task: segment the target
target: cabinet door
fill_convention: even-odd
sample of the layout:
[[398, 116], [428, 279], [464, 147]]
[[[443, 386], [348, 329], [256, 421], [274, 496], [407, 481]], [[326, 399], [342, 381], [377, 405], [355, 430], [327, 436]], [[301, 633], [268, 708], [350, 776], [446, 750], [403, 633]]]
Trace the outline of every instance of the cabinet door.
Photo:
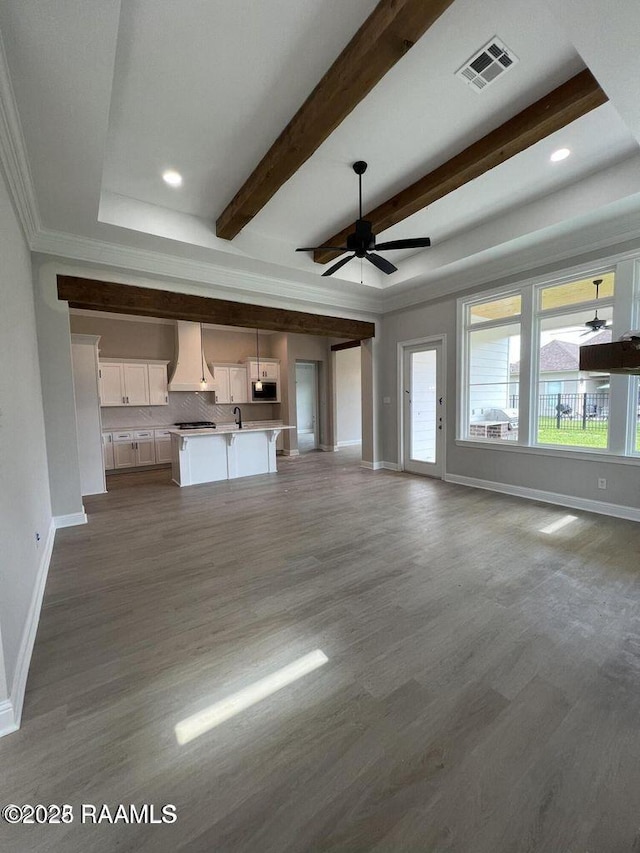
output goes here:
[[125, 404], [125, 395], [123, 383], [123, 365], [115, 363], [100, 363], [99, 368], [100, 378], [99, 382], [100, 394], [100, 406], [121, 406]]
[[114, 460], [113, 439], [111, 433], [103, 433], [102, 436], [103, 452], [104, 464], [105, 470], [112, 470], [114, 467]]
[[127, 405], [149, 405], [149, 389], [148, 364], [123, 364], [124, 386], [124, 393]]
[[165, 365], [148, 364], [148, 371], [149, 397], [149, 405], [168, 405], [168, 387], [167, 370]]
[[115, 441], [113, 445], [114, 453], [114, 468], [117, 469], [131, 467], [135, 466], [136, 462], [134, 443], [133, 441], [123, 441], [121, 442]]
[[279, 375], [279, 366], [277, 363], [269, 362], [265, 362], [263, 365], [261, 362], [261, 378], [265, 379], [274, 380], [278, 381]]
[[135, 441], [135, 465], [143, 465], [154, 464], [156, 460], [155, 455], [155, 442], [151, 439], [141, 439]]
[[230, 382], [230, 403], [239, 404], [248, 402], [248, 394], [247, 371], [244, 367], [229, 368]]
[[156, 438], [155, 442], [156, 458], [156, 463], [166, 463], [172, 461], [171, 450], [171, 437], [167, 438]]
[[231, 403], [230, 384], [230, 373], [228, 367], [215, 366], [215, 400], [216, 404]]

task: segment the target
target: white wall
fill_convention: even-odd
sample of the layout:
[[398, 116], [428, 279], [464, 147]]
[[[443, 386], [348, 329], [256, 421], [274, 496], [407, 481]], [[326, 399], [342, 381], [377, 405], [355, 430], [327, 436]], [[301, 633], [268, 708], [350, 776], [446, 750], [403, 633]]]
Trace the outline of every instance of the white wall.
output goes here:
[[[24, 647], [29, 611], [35, 594], [39, 570], [53, 535], [38, 354], [30, 255], [14, 212], [6, 186], [0, 172], [0, 352], [2, 364], [0, 376], [0, 647], [4, 660], [0, 662], [0, 703], [4, 697], [2, 691], [13, 692], [20, 650]], [[40, 542], [36, 543], [36, 532], [40, 534]]]
[[361, 355], [360, 346], [344, 350], [335, 351], [335, 389], [336, 411], [336, 436], [338, 445], [351, 444], [360, 442], [362, 437], [361, 373]]

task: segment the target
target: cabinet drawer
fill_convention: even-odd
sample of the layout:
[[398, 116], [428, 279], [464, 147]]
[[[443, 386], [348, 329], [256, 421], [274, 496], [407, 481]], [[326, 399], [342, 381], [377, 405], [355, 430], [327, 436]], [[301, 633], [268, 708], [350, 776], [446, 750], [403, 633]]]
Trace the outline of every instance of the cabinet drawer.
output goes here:
[[114, 442], [123, 441], [133, 441], [133, 434], [130, 430], [129, 432], [113, 432], [113, 438]]
[[155, 438], [170, 438], [171, 436], [170, 429], [155, 429], [154, 432]]
[[152, 430], [139, 430], [134, 432], [134, 439], [154, 439], [154, 434]]

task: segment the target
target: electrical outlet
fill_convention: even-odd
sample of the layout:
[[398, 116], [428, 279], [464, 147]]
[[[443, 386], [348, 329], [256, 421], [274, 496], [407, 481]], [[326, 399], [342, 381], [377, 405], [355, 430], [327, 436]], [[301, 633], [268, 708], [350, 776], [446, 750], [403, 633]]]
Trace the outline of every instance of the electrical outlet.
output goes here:
[[598, 483], [598, 489], [606, 490], [607, 488], [607, 482], [606, 478], [598, 478], [597, 485]]

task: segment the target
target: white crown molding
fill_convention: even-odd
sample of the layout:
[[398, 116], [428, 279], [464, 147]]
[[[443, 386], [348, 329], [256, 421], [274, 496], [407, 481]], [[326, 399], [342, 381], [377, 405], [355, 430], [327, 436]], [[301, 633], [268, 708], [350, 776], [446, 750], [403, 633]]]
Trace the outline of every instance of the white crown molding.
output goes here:
[[380, 294], [333, 293], [316, 286], [266, 275], [223, 267], [217, 265], [161, 253], [46, 229], [39, 229], [30, 246], [34, 252], [92, 264], [96, 264], [208, 285], [207, 296], [216, 295], [236, 301], [260, 300], [260, 304], [281, 307], [284, 299], [288, 307], [294, 307], [291, 303], [299, 303], [299, 310], [308, 310], [311, 304], [321, 311], [333, 308], [376, 315], [380, 313]]
[[4, 46], [0, 34], [0, 159], [9, 187], [27, 242], [31, 246], [34, 238], [41, 228], [37, 202], [18, 111], [9, 72]]

